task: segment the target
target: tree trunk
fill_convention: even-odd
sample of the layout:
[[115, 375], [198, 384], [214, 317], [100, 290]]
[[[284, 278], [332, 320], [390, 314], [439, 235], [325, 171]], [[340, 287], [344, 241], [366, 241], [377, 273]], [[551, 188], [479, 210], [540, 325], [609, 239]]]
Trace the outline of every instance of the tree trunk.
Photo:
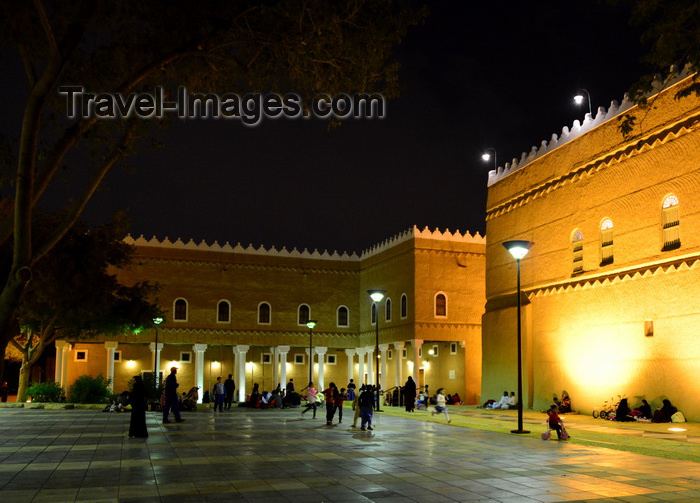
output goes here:
[[17, 395], [17, 403], [25, 402], [27, 398], [26, 393], [29, 386], [29, 381], [33, 364], [25, 359], [23, 359], [19, 375], [19, 383]]
[[5, 357], [6, 349], [8, 342], [4, 338], [0, 337], [0, 384], [6, 380], [4, 375], [5, 367]]

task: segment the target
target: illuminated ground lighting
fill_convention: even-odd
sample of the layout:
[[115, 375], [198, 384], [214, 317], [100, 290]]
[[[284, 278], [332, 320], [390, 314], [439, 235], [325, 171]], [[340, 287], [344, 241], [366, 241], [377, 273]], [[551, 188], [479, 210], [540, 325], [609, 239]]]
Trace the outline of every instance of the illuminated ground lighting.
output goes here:
[[679, 432], [684, 432], [688, 430], [684, 428], [674, 427], [672, 428], [668, 428], [668, 431]]

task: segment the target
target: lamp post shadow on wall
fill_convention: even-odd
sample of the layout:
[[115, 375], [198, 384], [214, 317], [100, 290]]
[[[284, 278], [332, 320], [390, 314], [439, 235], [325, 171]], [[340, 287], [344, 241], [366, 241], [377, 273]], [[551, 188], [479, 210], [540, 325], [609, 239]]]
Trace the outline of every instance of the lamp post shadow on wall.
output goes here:
[[376, 412], [383, 412], [380, 408], [381, 403], [380, 400], [380, 380], [379, 357], [379, 304], [387, 292], [383, 290], [368, 290], [367, 292], [374, 304], [375, 308], [375, 355], [376, 395], [377, 405]]
[[517, 271], [517, 358], [518, 362], [517, 369], [517, 390], [518, 404], [517, 408], [518, 412], [518, 429], [510, 433], [523, 434], [531, 433], [523, 428], [523, 407], [522, 384], [522, 340], [521, 317], [521, 290], [520, 261], [527, 255], [534, 243], [524, 240], [505, 241], [503, 245], [510, 254], [516, 259]]
[[313, 369], [313, 329], [317, 324], [317, 320], [308, 320], [306, 325], [309, 329], [309, 381], [308, 379], [309, 386], [312, 381]]

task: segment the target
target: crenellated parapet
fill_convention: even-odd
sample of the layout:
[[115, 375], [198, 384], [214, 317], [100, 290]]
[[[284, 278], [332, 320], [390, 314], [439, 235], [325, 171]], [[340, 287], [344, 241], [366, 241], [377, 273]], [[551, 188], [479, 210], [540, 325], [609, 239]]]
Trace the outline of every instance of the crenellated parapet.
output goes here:
[[484, 244], [486, 239], [477, 232], [473, 235], [467, 231], [464, 235], [458, 230], [453, 233], [448, 229], [442, 231], [438, 228], [430, 230], [427, 226], [422, 230], [415, 226], [413, 227], [386, 240], [362, 252], [360, 257], [363, 259], [391, 248], [403, 242], [416, 238], [467, 243]]
[[[583, 123], [576, 119], [571, 127], [564, 126], [560, 135], [553, 134], [550, 140], [543, 140], [539, 147], [532, 146], [530, 152], [523, 152], [519, 158], [513, 158], [511, 162], [506, 162], [505, 165], [489, 172], [488, 187], [514, 172], [524, 167], [548, 153], [588, 132], [606, 122], [624, 113], [635, 105], [630, 100], [626, 93], [621, 103], [613, 100], [607, 110], [603, 107], [599, 107], [594, 117], [590, 113], [586, 114]], [[658, 78], [653, 82], [653, 90], [648, 96], [656, 94], [688, 77], [694, 73], [690, 65], [686, 65], [680, 73], [672, 66], [671, 73], [672, 77], [665, 82]]]
[[242, 254], [294, 258], [339, 261], [358, 261], [415, 238], [466, 243], [484, 244], [486, 239], [477, 232], [473, 235], [468, 232], [463, 234], [458, 230], [453, 233], [448, 229], [442, 231], [438, 228], [431, 230], [427, 226], [422, 230], [416, 226], [413, 227], [386, 240], [362, 252], [359, 256], [354, 252], [350, 254], [346, 252], [340, 253], [336, 251], [330, 253], [326, 250], [319, 252], [316, 248], [311, 252], [307, 249], [300, 251], [296, 248], [289, 250], [284, 247], [278, 249], [274, 246], [267, 248], [262, 245], [256, 247], [251, 244], [245, 247], [238, 243], [232, 247], [228, 241], [222, 246], [216, 241], [210, 244], [203, 240], [198, 243], [191, 239], [186, 242], [179, 238], [172, 242], [167, 236], [160, 241], [155, 235], [148, 240], [142, 235], [135, 239], [129, 234], [124, 239], [125, 243], [141, 247], [148, 247]]
[[351, 261], [357, 261], [361, 258], [355, 253], [349, 254], [345, 252], [341, 254], [336, 251], [330, 253], [326, 250], [319, 252], [316, 248], [311, 252], [307, 249], [300, 251], [296, 248], [288, 251], [285, 246], [278, 250], [273, 246], [266, 248], [261, 245], [256, 248], [250, 243], [246, 248], [239, 243], [232, 247], [228, 241], [222, 246], [216, 241], [210, 244], [203, 240], [198, 244], [191, 239], [186, 243], [179, 238], [172, 242], [167, 236], [161, 241], [155, 236], [148, 240], [142, 235], [135, 240], [131, 235], [127, 235], [123, 242], [138, 246], [216, 252], [256, 255], [263, 255], [280, 257], [314, 259], [318, 260]]

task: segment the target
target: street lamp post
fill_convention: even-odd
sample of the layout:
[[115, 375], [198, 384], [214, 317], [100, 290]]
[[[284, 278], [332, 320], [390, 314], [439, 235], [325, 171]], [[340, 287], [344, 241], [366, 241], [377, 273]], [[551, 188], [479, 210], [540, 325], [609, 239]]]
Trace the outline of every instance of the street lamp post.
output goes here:
[[158, 333], [159, 325], [164, 322], [164, 317], [156, 317], [152, 320], [155, 326], [155, 345], [154, 368], [154, 385], [157, 394], [159, 387], [159, 361], [158, 338]]
[[522, 434], [531, 433], [523, 429], [523, 407], [522, 384], [522, 345], [521, 314], [521, 291], [520, 262], [523, 257], [527, 255], [534, 243], [524, 240], [505, 241], [503, 245], [512, 256], [516, 259], [517, 271], [517, 358], [518, 362], [517, 369], [517, 390], [518, 404], [517, 408], [518, 412], [518, 430], [511, 430], [511, 433]]
[[311, 383], [312, 381], [312, 376], [313, 370], [312, 372], [313, 362], [313, 342], [312, 344], [313, 338], [313, 328], [316, 326], [317, 322], [316, 320], [308, 320], [306, 324], [309, 329], [309, 378], [308, 382]]
[[374, 303], [376, 316], [375, 325], [375, 360], [376, 388], [377, 412], [383, 412], [380, 408], [380, 384], [379, 353], [379, 303], [385, 297], [386, 292], [382, 290], [368, 290], [367, 292]]
[[581, 105], [584, 99], [584, 97], [582, 93], [585, 93], [587, 98], [589, 110], [589, 114], [591, 115], [591, 119], [593, 118], [592, 114], [592, 110], [591, 97], [589, 92], [585, 89], [580, 89], [574, 98], [574, 102], [578, 105]]
[[488, 162], [490, 160], [491, 156], [488, 151], [493, 151], [494, 161], [494, 169], [498, 170], [497, 159], [497, 154], [496, 149], [491, 147], [491, 148], [486, 149], [486, 150], [482, 155], [482, 159], [484, 162]]

